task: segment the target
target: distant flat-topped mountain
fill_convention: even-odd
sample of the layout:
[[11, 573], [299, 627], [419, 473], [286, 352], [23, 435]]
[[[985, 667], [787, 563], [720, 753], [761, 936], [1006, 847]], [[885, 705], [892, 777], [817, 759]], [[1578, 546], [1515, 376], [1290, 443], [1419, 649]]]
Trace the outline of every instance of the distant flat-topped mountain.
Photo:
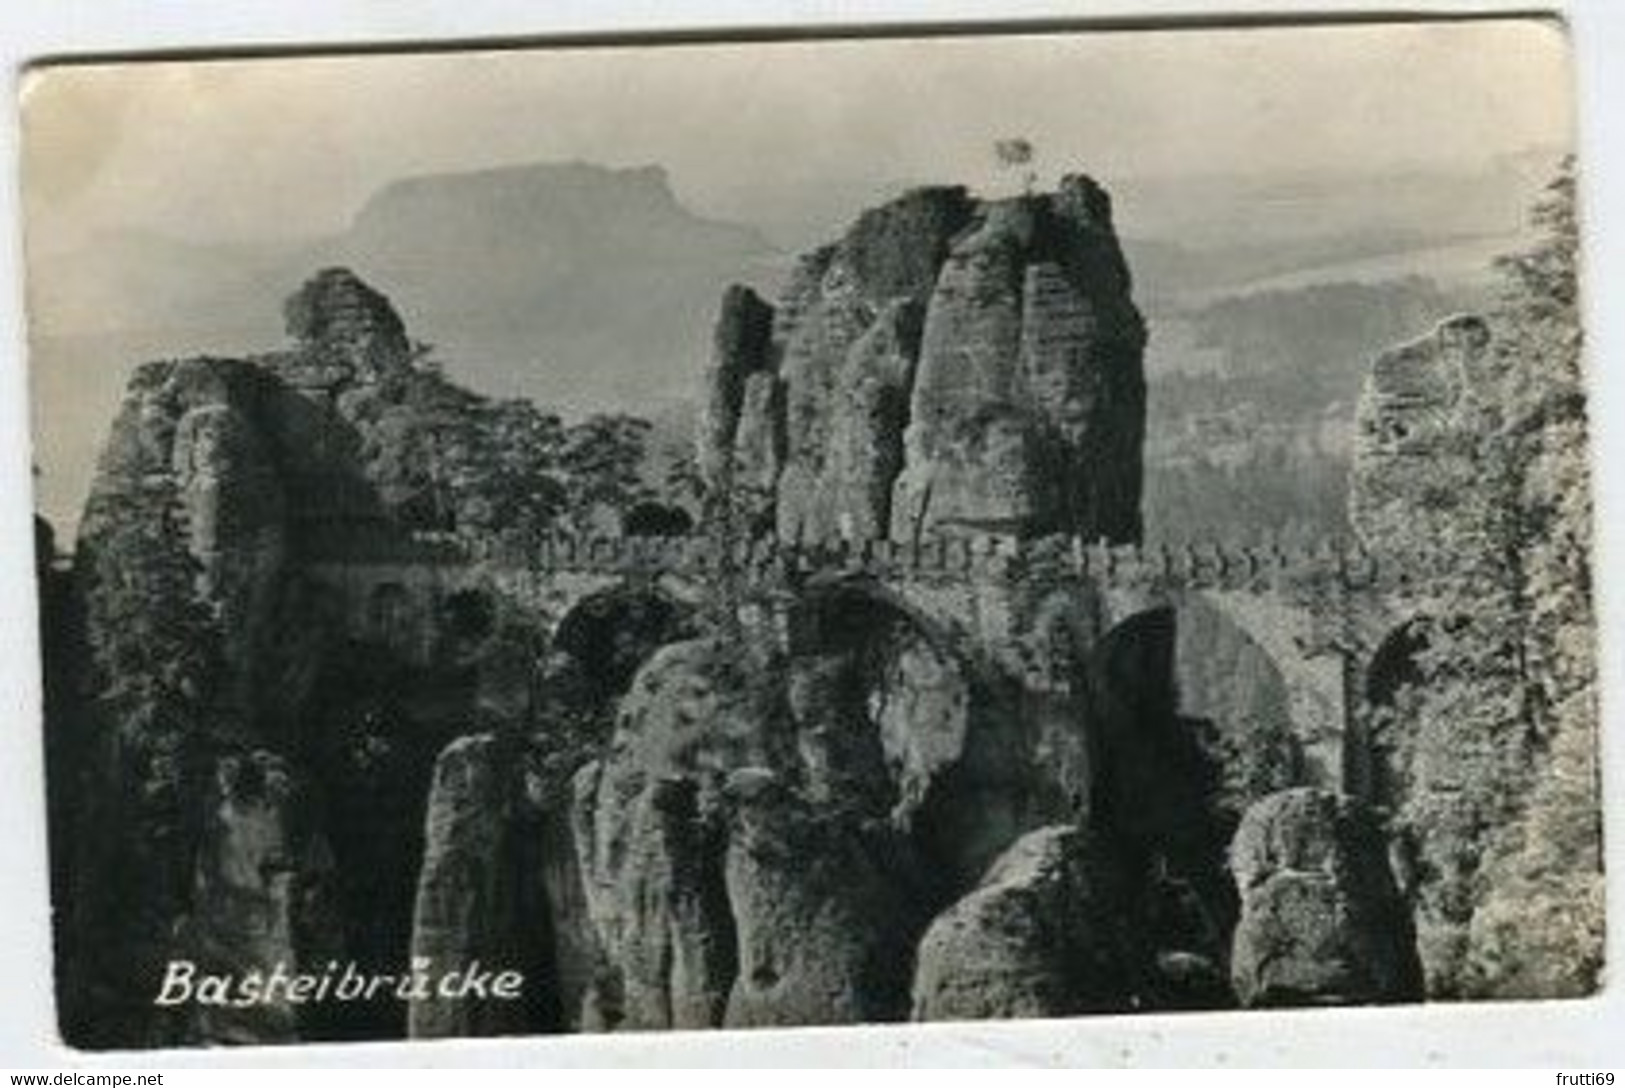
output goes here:
[[206, 245], [132, 230], [108, 233], [80, 251], [37, 256], [30, 298], [36, 395], [42, 405], [71, 405], [75, 421], [58, 409], [40, 430], [41, 506], [51, 517], [72, 521], [91, 469], [95, 436], [110, 418], [130, 369], [147, 358], [272, 348], [283, 338], [279, 320], [265, 299], [285, 297], [315, 267], [350, 266], [414, 315], [414, 333], [435, 347], [447, 370], [472, 387], [496, 396], [523, 396], [569, 414], [615, 407], [648, 412], [689, 392], [705, 363], [717, 299], [726, 283], [773, 276], [775, 250], [755, 229], [698, 217], [679, 203], [661, 167], [617, 169], [577, 162], [537, 164], [408, 178], [387, 185], [364, 204], [343, 234], [323, 240]]
[[186, 242], [142, 231], [109, 232], [81, 251], [40, 258], [33, 301], [35, 333], [42, 338], [101, 336], [152, 343], [173, 354], [276, 342], [281, 334], [263, 299], [286, 295], [312, 267], [342, 264], [355, 268], [414, 313], [425, 340], [443, 347], [447, 365], [487, 391], [592, 407], [625, 400], [650, 401], [686, 392], [705, 354], [708, 327], [720, 287], [772, 258], [772, 246], [753, 228], [699, 218], [678, 202], [661, 167], [614, 169], [582, 163], [549, 163], [408, 178], [388, 184], [363, 205], [346, 231], [332, 238], [300, 242], [214, 244]]

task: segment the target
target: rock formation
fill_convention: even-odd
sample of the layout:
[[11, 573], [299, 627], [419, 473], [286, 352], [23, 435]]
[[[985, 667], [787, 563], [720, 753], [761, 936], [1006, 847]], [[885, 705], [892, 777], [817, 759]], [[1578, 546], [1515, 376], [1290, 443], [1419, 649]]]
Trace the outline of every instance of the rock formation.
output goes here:
[[[598, 944], [612, 974], [589, 999], [604, 1026], [634, 1030], [714, 1027], [721, 1024], [736, 965], [732, 921], [721, 893], [721, 849], [714, 828], [701, 820], [695, 782], [674, 776], [658, 780], [636, 793], [621, 793], [625, 808], [601, 815], [584, 800], [576, 828], [587, 879], [587, 898]], [[593, 778], [583, 779], [582, 796], [587, 797]]]
[[736, 966], [733, 925], [723, 886], [726, 843], [719, 802], [729, 768], [774, 762], [777, 711], [754, 684], [711, 643], [691, 640], [660, 650], [640, 673], [622, 703], [608, 759], [583, 770], [576, 781], [575, 838], [593, 926], [613, 976], [594, 1001], [608, 1011], [609, 1025], [639, 1028], [716, 1026], [722, 1021]]
[[1246, 812], [1231, 849], [1231, 864], [1242, 898], [1241, 916], [1235, 931], [1231, 971], [1238, 998], [1244, 1006], [1377, 1003], [1421, 999], [1421, 976], [1409, 923], [1390, 874], [1383, 835], [1370, 815], [1326, 792], [1297, 788], [1265, 798]]
[[935, 526], [1004, 529], [1024, 534], [1071, 531], [1088, 539], [1133, 540], [1139, 537], [1140, 451], [1144, 428], [1143, 324], [1129, 297], [1129, 279], [1112, 227], [1109, 197], [1088, 178], [1070, 177], [1053, 196], [988, 205], [972, 228], [956, 238], [928, 308], [906, 444], [906, 468], [896, 484], [892, 535], [909, 540]]
[[[955, 528], [1032, 535], [1061, 531], [1118, 541], [1138, 539], [1141, 442], [1144, 424], [1143, 322], [1135, 309], [1106, 194], [1090, 179], [1069, 176], [1055, 193], [978, 204], [959, 189], [921, 189], [861, 216], [840, 240], [801, 258], [772, 317], [771, 345], [739, 336], [738, 327], [762, 320], [759, 304], [732, 292], [720, 320], [708, 403], [725, 406], [703, 433], [701, 463], [722, 464], [732, 456], [774, 468], [760, 482], [774, 488], [777, 534], [784, 539], [917, 539], [924, 533]], [[783, 389], [783, 465], [764, 459], [761, 439], [746, 451], [739, 433], [763, 434], [770, 427], [730, 408], [741, 400], [742, 374], [758, 382], [760, 411], [772, 411], [771, 381]]]
[[[804, 258], [792, 279], [784, 300], [785, 320], [775, 322], [774, 339], [779, 374], [786, 387], [786, 463], [779, 481], [777, 531], [782, 538], [822, 539], [841, 533], [854, 536], [855, 522], [884, 523], [890, 495], [880, 494], [856, 462], [869, 458], [896, 460], [902, 418], [872, 420], [873, 424], [891, 423], [889, 433], [880, 433], [878, 445], [837, 450], [837, 437], [852, 441], [865, 433], [862, 424], [840, 428], [837, 413], [862, 408], [852, 401], [857, 388], [871, 381], [885, 382], [883, 373], [866, 379], [864, 372], [884, 366], [885, 344], [859, 344], [892, 302], [922, 302], [932, 288], [949, 240], [963, 224], [972, 207], [962, 189], [922, 189], [862, 215], [839, 242]], [[910, 351], [908, 344], [897, 344], [892, 351]]]
[[884, 305], [867, 330], [850, 346], [846, 362], [837, 375], [831, 401], [827, 456], [825, 460], [825, 485], [835, 528], [847, 540], [873, 540], [887, 537], [892, 484], [903, 467], [903, 436], [909, 415], [909, 400], [919, 348], [923, 307], [915, 298], [905, 297]]
[[[199, 846], [191, 912], [181, 923], [182, 939], [194, 956], [200, 973], [242, 977], [253, 971], [267, 977], [280, 966], [287, 973], [319, 971], [344, 957], [333, 858], [316, 820], [311, 819], [309, 786], [296, 781], [285, 758], [258, 749], [248, 754], [227, 756], [217, 762]], [[240, 1008], [201, 1006], [189, 1010], [188, 1038], [214, 1043], [289, 1042], [322, 1035], [327, 1012], [321, 1005], [295, 1005], [283, 997], [267, 1004]]]
[[1135, 920], [1128, 914], [1125, 889], [1101, 841], [1076, 828], [1052, 827], [1034, 831], [1015, 842], [990, 869], [978, 887], [938, 916], [921, 940], [913, 985], [913, 1017], [918, 1020], [1067, 1016], [1088, 1012], [1125, 1011], [1131, 1008], [1142, 965], [1136, 962]]
[[[390, 303], [346, 270], [326, 269], [288, 301], [289, 349], [250, 360], [204, 359], [154, 364], [140, 371], [114, 431], [82, 533], [90, 641], [107, 676], [157, 676], [137, 631], [162, 624], [160, 652], [189, 669], [176, 693], [107, 686], [91, 714], [133, 738], [103, 771], [122, 800], [86, 820], [126, 828], [107, 848], [140, 871], [128, 919], [107, 895], [88, 895], [82, 940], [129, 951], [104, 982], [137, 1000], [108, 1036], [232, 1041], [842, 1022], [907, 1018], [919, 941], [937, 912], [1010, 881], [1045, 887], [1026, 924], [1063, 930], [1067, 1008], [1124, 1007], [1150, 976], [1149, 959], [1077, 927], [1067, 896], [1116, 843], [1122, 896], [1147, 897], [1147, 868], [1177, 846], [1112, 815], [1099, 759], [1128, 766], [1135, 720], [1151, 712], [1123, 695], [1142, 682], [1171, 691], [1168, 655], [1129, 655], [1100, 686], [1086, 661], [1105, 612], [1082, 600], [1035, 665], [1018, 637], [990, 634], [1046, 608], [1013, 570], [1008, 595], [964, 601], [993, 626], [967, 631], [861, 582], [800, 586], [785, 600], [734, 587], [694, 615], [653, 578], [630, 577], [585, 591], [476, 564], [445, 584], [422, 540], [451, 532], [484, 548], [494, 509], [547, 495], [524, 483], [492, 495], [508, 447], [548, 441], [546, 427], [454, 387], [427, 368]], [[872, 541], [893, 531], [897, 498], [941, 490], [925, 522], [1037, 533], [1060, 528], [1125, 540], [1136, 536], [1141, 329], [1101, 192], [1073, 178], [1057, 194], [979, 205], [959, 189], [923, 189], [863, 215], [837, 243], [804, 257], [777, 307], [740, 288], [726, 295], [708, 384], [700, 468], [726, 532]], [[325, 949], [371, 971], [515, 968], [527, 977], [523, 1002], [365, 1001], [315, 1021], [285, 1014], [155, 1025], [139, 1002], [166, 958], [207, 946], [222, 964], [303, 961]], [[1001, 488], [1007, 462], [952, 459], [1013, 421], [1019, 472], [1042, 483], [1014, 522], [964, 504]], [[1061, 844], [1083, 820], [1098, 820], [1085, 861], [1073, 849], [987, 871], [1023, 835], [1048, 826]], [[981, 1015], [1018, 1015], [1034, 1006], [1016, 980], [1038, 948], [1011, 949], [1007, 989], [984, 996]], [[1010, 297], [975, 296], [994, 252]], [[963, 330], [984, 325], [1009, 333], [1009, 359]], [[1080, 984], [1071, 972], [1119, 954], [1105, 974]], [[962, 1014], [947, 997], [926, 1002], [944, 1015]]]
[[[72, 925], [77, 955], [95, 977], [64, 1006], [65, 1032], [91, 1044], [175, 1040], [237, 1042], [374, 1033], [397, 1017], [385, 1007], [295, 1016], [289, 1011], [193, 1017], [155, 1015], [151, 1000], [167, 962], [191, 956], [237, 970], [283, 963], [290, 971], [328, 952], [368, 966], [383, 959], [391, 925], [409, 926], [411, 902], [392, 881], [416, 873], [428, 771], [472, 691], [449, 642], [411, 641], [410, 662], [390, 657], [396, 648], [356, 645], [353, 628], [313, 577], [312, 558], [349, 548], [373, 549], [406, 536], [379, 469], [378, 453], [392, 442], [379, 420], [432, 377], [413, 370], [402, 323], [387, 300], [341, 269], [318, 274], [288, 305], [292, 349], [256, 359], [200, 358], [150, 363], [137, 370], [107, 442], [74, 555], [91, 669], [80, 729], [96, 753], [85, 784], [103, 800], [78, 813], [82, 881]], [[406, 951], [402, 944], [386, 952], [393, 969]], [[122, 994], [117, 1012], [98, 993]]]
[[[511, 778], [504, 773], [509, 755], [496, 737], [481, 734], [453, 741], [438, 758], [427, 805], [424, 851], [415, 904], [411, 949], [412, 965], [436, 977], [478, 966], [493, 972], [515, 971], [523, 977], [530, 965], [519, 937], [526, 931], [522, 882], [532, 879], [509, 837], [515, 822], [514, 807], [524, 799], [514, 796]], [[427, 999], [414, 1000], [409, 1009], [407, 1031], [413, 1037], [453, 1037], [518, 1033], [526, 1026], [526, 1006], [512, 999], [469, 997], [445, 998], [433, 990]]]
[[[585, 541], [549, 529], [594, 491], [532, 453], [565, 446], [557, 419], [460, 389], [427, 367], [388, 300], [342, 269], [319, 273], [286, 307], [291, 347], [259, 358], [158, 362], [139, 371], [111, 437], [78, 548], [92, 675], [82, 727], [96, 802], [83, 809], [68, 963], [94, 964], [65, 1018], [71, 1038], [94, 1045], [730, 1027], [1413, 999], [1422, 992], [1406, 897], [1420, 894], [1423, 959], [1432, 973], [1430, 909], [1459, 944], [1473, 920], [1434, 909], [1462, 887], [1389, 877], [1385, 836], [1435, 862], [1460, 851], [1405, 836], [1417, 799], [1448, 793], [1439, 746], [1407, 749], [1369, 805], [1336, 796], [1343, 746], [1359, 742], [1334, 662], [1335, 700], [1305, 699], [1279, 648], [1313, 631], [1249, 625], [1226, 595], [1101, 574], [1087, 543], [1138, 541], [1144, 333], [1103, 190], [1075, 176], [1055, 192], [982, 202], [955, 188], [921, 189], [863, 215], [836, 241], [801, 258], [776, 304], [740, 287], [724, 295], [698, 442], [706, 499], [700, 532]], [[185, 953], [231, 968], [339, 956], [367, 971], [513, 969], [525, 977], [522, 1001], [368, 1001], [312, 1018], [274, 1007], [253, 1016], [154, 1018], [148, 998], [165, 961]], [[1354, 486], [1360, 530], [1394, 545], [1453, 437], [1434, 428], [1488, 352], [1480, 326], [1465, 320], [1379, 364], [1362, 413], [1364, 479]], [[1492, 911], [1478, 920], [1484, 950], [1510, 939]]]
[[[87, 751], [95, 754], [84, 785], [100, 800], [83, 812], [81, 873], [86, 881], [75, 918], [81, 961], [96, 977], [85, 992], [123, 992], [123, 1007], [63, 1011], [70, 1031], [155, 1042], [190, 1036], [208, 1026], [155, 1016], [149, 1003], [173, 954], [173, 932], [190, 912], [195, 933], [209, 935], [212, 927], [189, 908], [199, 890], [227, 889], [213, 901], [227, 911], [241, 898], [218, 873], [234, 869], [232, 858], [203, 853], [234, 789], [218, 790], [239, 780], [230, 763], [258, 740], [246, 680], [270, 634], [262, 616], [278, 577], [284, 539], [274, 518], [281, 492], [252, 422], [274, 393], [274, 382], [253, 366], [219, 359], [141, 367], [114, 426], [81, 527], [76, 558], [92, 670], [85, 686]], [[287, 920], [269, 888], [253, 886], [256, 918]], [[269, 784], [252, 820], [274, 827], [282, 804]], [[228, 955], [252, 959], [265, 945], [238, 935], [249, 946]], [[217, 850], [252, 845], [255, 836], [227, 836]]]
[[398, 369], [411, 350], [402, 321], [388, 300], [344, 268], [329, 268], [318, 273], [287, 300], [284, 311], [287, 330], [304, 351], [301, 372], [326, 369], [338, 380], [360, 383], [374, 382]]
[[1358, 405], [1355, 468], [1351, 476], [1351, 519], [1370, 547], [1380, 551], [1411, 550], [1454, 534], [1461, 526], [1463, 492], [1453, 486], [1473, 457], [1473, 450], [1464, 444], [1467, 407], [1485, 378], [1490, 348], [1489, 328], [1481, 317], [1463, 316], [1444, 322], [1429, 334], [1385, 353], [1374, 362]]
[[[732, 454], [739, 436], [742, 415], [746, 415], [747, 393], [753, 379], [760, 375], [770, 376], [770, 343], [773, 309], [748, 288], [735, 286], [724, 295], [714, 337], [713, 366], [706, 379], [709, 395], [701, 422], [700, 471], [708, 486], [715, 488], [732, 486]], [[751, 406], [750, 415], [761, 412], [761, 406]]]
[[842, 819], [839, 809], [821, 811], [808, 805], [769, 771], [737, 771], [728, 784], [733, 813], [725, 882], [737, 933], [739, 963], [724, 1022], [729, 1027], [857, 1023], [904, 1019], [906, 1014], [907, 978], [920, 913], [897, 869], [902, 844], [888, 829]]
[[1574, 238], [1548, 245], [1538, 259], [1513, 261], [1514, 282], [1496, 309], [1484, 316], [1461, 316], [1376, 359], [1362, 396], [1351, 488], [1351, 520], [1365, 545], [1386, 562], [1410, 562], [1416, 577], [1390, 591], [1388, 605], [1407, 619], [1372, 653], [1372, 799], [1387, 816], [1398, 870], [1414, 908], [1418, 944], [1429, 997], [1553, 997], [1586, 992], [1597, 984], [1602, 960], [1602, 856], [1597, 812], [1595, 668], [1587, 542], [1591, 518], [1586, 479], [1585, 413], [1573, 279]]

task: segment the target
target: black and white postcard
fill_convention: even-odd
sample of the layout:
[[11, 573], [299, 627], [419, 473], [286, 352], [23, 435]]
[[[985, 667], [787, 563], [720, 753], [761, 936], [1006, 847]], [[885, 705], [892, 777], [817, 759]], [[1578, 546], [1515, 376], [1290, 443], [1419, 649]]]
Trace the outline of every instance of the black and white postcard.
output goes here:
[[1604, 915], [1589, 478], [1569, 37], [1560, 20], [1510, 17], [1097, 30], [1069, 28], [542, 43], [525, 47], [43, 62], [23, 81], [23, 183], [56, 1004], [61, 1038], [82, 1050], [867, 1024], [1588, 997], [1603, 977]]

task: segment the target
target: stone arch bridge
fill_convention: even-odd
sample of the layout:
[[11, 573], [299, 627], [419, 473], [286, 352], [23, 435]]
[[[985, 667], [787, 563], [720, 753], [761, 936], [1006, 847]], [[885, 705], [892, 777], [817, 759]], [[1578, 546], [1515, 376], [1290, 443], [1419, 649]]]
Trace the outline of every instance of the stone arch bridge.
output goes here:
[[947, 537], [910, 544], [888, 540], [811, 542], [762, 541], [725, 548], [705, 537], [552, 538], [478, 545], [450, 535], [417, 534], [386, 547], [311, 550], [300, 565], [336, 602], [353, 637], [393, 640], [412, 656], [426, 655], [447, 623], [513, 609], [552, 634], [584, 603], [611, 593], [639, 592], [698, 609], [728, 585], [787, 646], [793, 638], [799, 604], [836, 590], [880, 602], [982, 654], [1039, 692], [1068, 682], [1055, 660], [1110, 645], [1115, 635], [1149, 614], [1171, 614], [1179, 632], [1177, 681], [1181, 708], [1199, 715], [1227, 713], [1214, 681], [1199, 666], [1210, 658], [1255, 660], [1272, 676], [1315, 779], [1363, 793], [1370, 755], [1361, 731], [1369, 694], [1384, 682], [1373, 674], [1412, 619], [1404, 603], [1420, 575], [1414, 563], [1397, 566], [1337, 541], [1295, 548], [1217, 544], [1105, 546], [1062, 536], [1023, 540], [998, 535]]

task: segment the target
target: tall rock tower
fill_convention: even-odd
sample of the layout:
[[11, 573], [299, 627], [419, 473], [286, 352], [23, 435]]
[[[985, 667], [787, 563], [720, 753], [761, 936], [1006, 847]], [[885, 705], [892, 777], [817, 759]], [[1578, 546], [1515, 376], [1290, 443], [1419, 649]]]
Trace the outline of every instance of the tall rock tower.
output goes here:
[[1130, 294], [1130, 277], [1113, 228], [1108, 194], [1087, 177], [1070, 176], [1054, 192], [979, 203], [958, 188], [922, 188], [862, 215], [839, 241], [802, 257], [777, 309], [736, 290], [726, 298], [707, 395], [709, 409], [699, 457], [714, 486], [751, 487], [766, 497], [775, 531], [785, 539], [911, 539], [967, 531], [1029, 536], [1063, 532], [1121, 543], [1138, 539], [1145, 390], [1142, 357], [1147, 332]]

